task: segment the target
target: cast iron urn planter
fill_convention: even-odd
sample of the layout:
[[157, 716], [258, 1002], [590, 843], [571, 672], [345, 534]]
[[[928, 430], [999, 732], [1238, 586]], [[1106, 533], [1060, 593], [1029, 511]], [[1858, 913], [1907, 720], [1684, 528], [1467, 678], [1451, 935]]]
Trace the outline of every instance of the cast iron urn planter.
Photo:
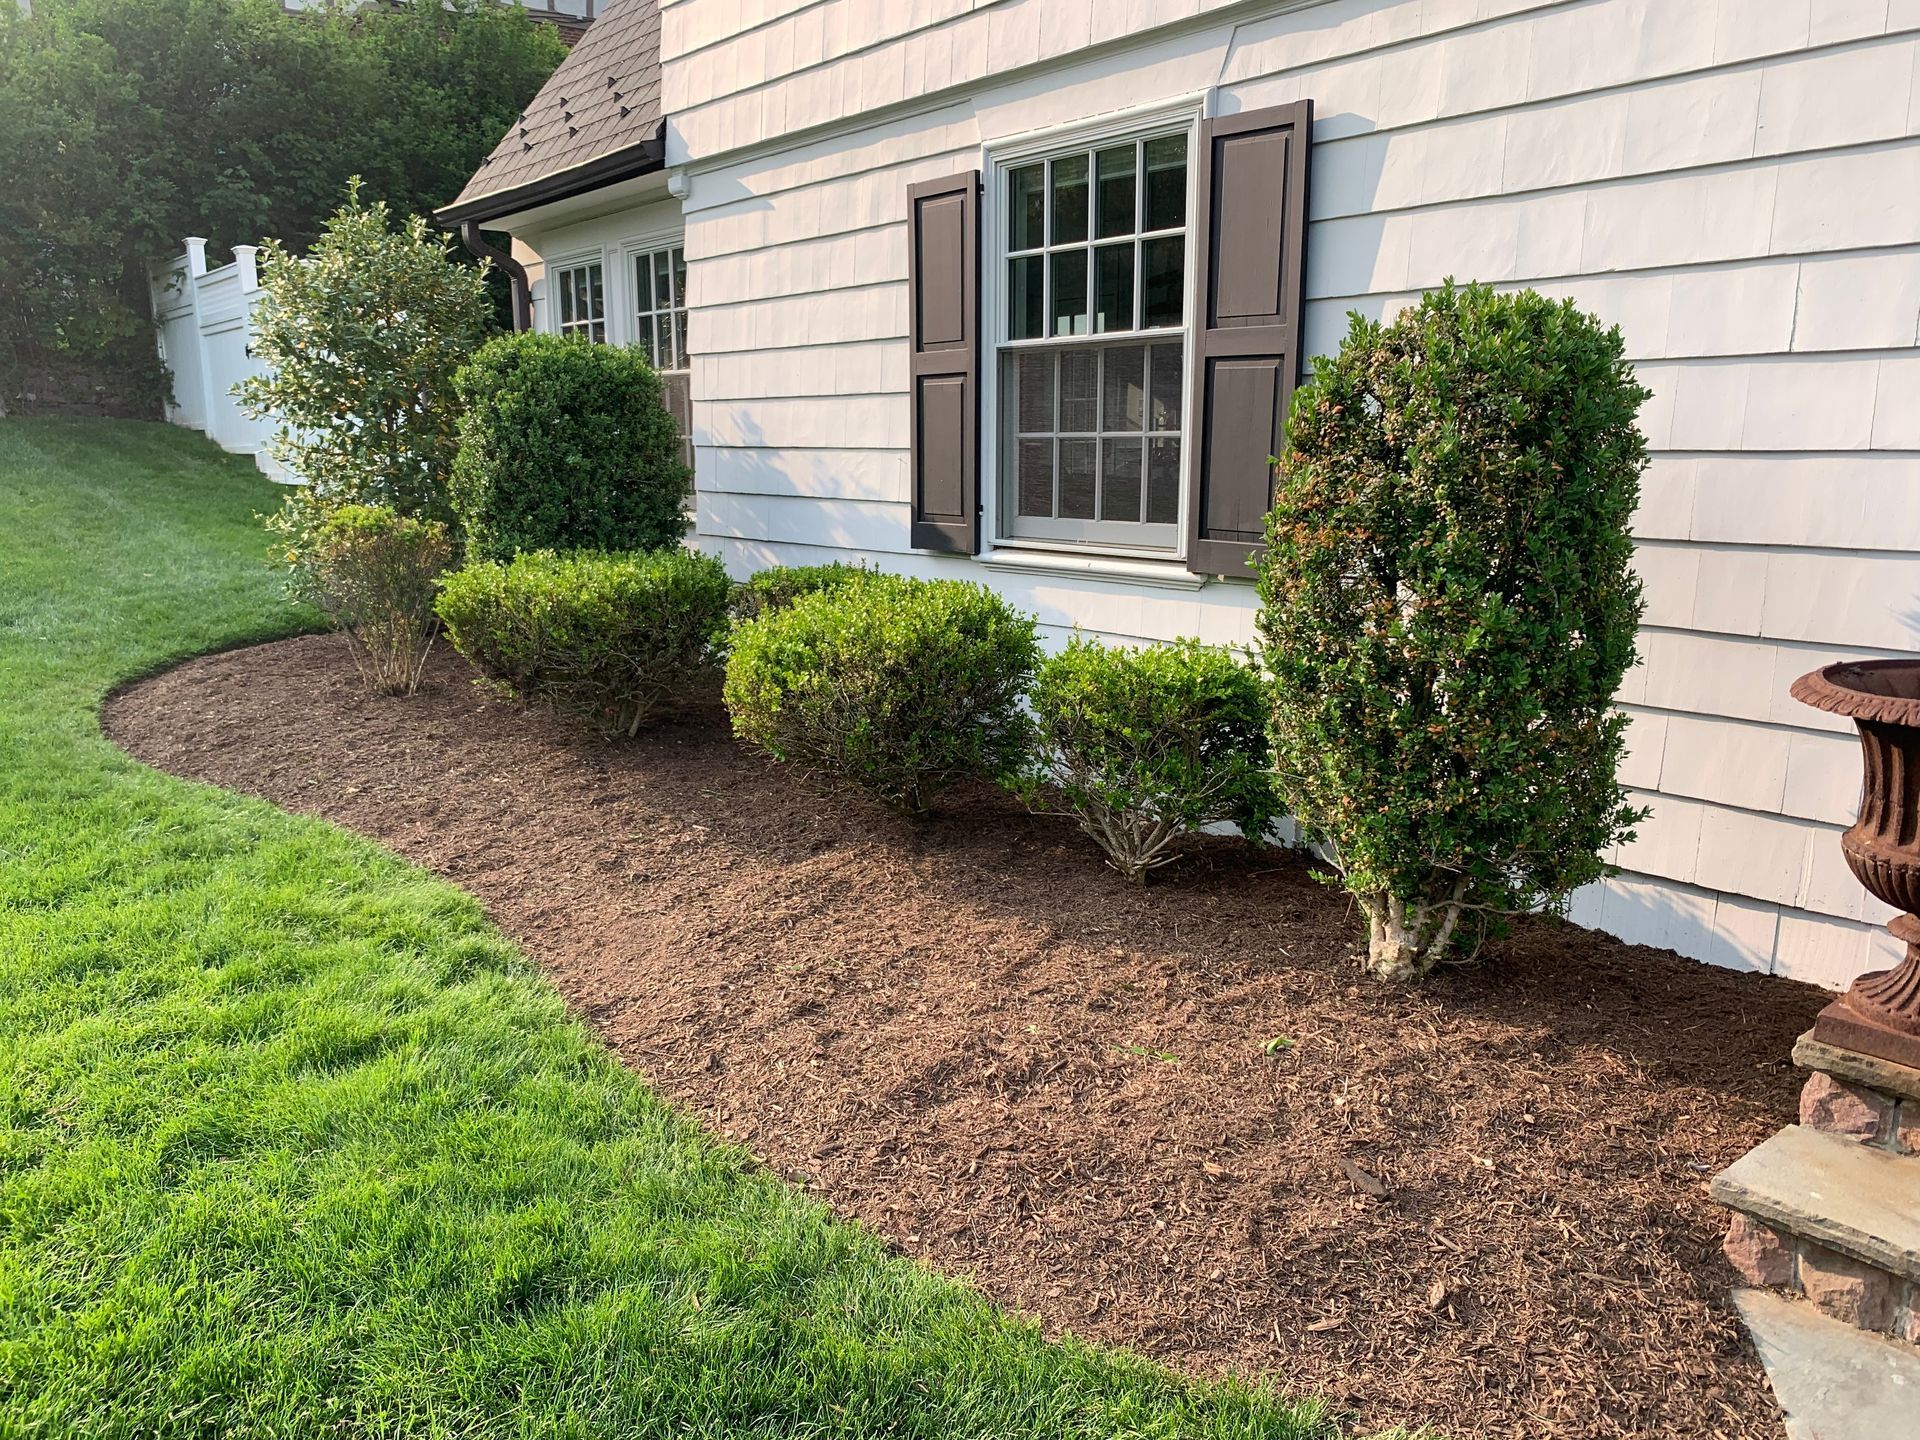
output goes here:
[[1841, 662], [1800, 677], [1791, 688], [1791, 696], [1811, 706], [1853, 719], [1860, 735], [1865, 770], [1858, 819], [1841, 837], [1842, 851], [1853, 873], [1871, 894], [1903, 912], [1889, 923], [1888, 930], [1906, 945], [1905, 960], [1895, 968], [1861, 975], [1846, 993], [1821, 1011], [1811, 1035], [1821, 1042], [1920, 1069], [1920, 915], [1920, 800], [1920, 660]]

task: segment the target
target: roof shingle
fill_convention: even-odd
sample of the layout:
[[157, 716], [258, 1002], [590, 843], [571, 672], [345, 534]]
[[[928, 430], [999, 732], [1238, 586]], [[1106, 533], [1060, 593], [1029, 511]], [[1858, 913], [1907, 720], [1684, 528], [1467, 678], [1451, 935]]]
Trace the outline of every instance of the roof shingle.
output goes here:
[[661, 128], [660, 21], [656, 0], [608, 0], [602, 12], [447, 209], [519, 188], [658, 136]]

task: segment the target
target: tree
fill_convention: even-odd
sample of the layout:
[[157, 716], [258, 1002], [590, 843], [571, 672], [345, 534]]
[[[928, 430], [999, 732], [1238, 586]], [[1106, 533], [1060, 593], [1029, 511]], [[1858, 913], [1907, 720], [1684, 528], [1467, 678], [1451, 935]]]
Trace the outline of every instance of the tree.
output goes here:
[[243, 382], [239, 391], [247, 413], [277, 421], [270, 453], [309, 483], [296, 508], [345, 502], [385, 504], [408, 516], [448, 520], [447, 482], [457, 445], [454, 376], [487, 336], [490, 315], [483, 271], [454, 262], [446, 240], [417, 215], [393, 229], [385, 202], [364, 203], [356, 181], [310, 253], [300, 257], [276, 241], [261, 250], [261, 298], [255, 314], [255, 352], [268, 371]]
[[298, 249], [315, 240], [352, 174], [365, 175], [367, 198], [387, 201], [398, 214], [422, 214], [450, 200], [566, 53], [553, 29], [496, 0], [436, 1], [288, 13], [276, 0], [38, 0], [30, 14], [0, 3], [0, 258], [0, 397], [28, 390], [111, 400], [121, 408], [152, 413], [166, 385], [153, 350], [146, 281], [150, 264], [175, 257], [186, 234], [211, 236], [215, 249], [271, 237]]
[[1449, 284], [1386, 326], [1355, 316], [1343, 346], [1295, 396], [1260, 573], [1260, 631], [1274, 686], [1272, 733], [1277, 782], [1290, 811], [1323, 844], [1369, 921], [1369, 968], [1384, 979], [1416, 979], [1492, 918], [1553, 904], [1607, 870], [1599, 856], [1639, 819], [1616, 779], [1625, 723], [1612, 701], [1633, 656], [1641, 602], [1628, 529], [1647, 452], [1634, 417], [1646, 395], [1623, 358], [1621, 337], [1569, 303]]

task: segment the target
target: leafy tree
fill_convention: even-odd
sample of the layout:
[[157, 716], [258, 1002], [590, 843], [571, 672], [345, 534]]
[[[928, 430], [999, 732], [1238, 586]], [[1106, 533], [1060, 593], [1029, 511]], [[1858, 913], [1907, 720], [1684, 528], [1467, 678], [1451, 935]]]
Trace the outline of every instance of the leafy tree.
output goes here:
[[1260, 630], [1272, 679], [1276, 779], [1289, 810], [1323, 844], [1369, 921], [1369, 969], [1385, 979], [1416, 979], [1489, 918], [1551, 904], [1606, 872], [1599, 855], [1639, 819], [1616, 779], [1625, 723], [1612, 701], [1633, 656], [1641, 603], [1628, 530], [1647, 453], [1634, 416], [1647, 394], [1622, 356], [1621, 336], [1567, 302], [1450, 284], [1385, 326], [1356, 315], [1342, 347], [1295, 396], [1262, 568]]
[[269, 369], [239, 387], [244, 408], [277, 421], [270, 453], [310, 483], [290, 501], [294, 516], [343, 502], [384, 504], [408, 516], [448, 520], [447, 482], [457, 445], [454, 375], [482, 343], [490, 321], [483, 271], [454, 262], [447, 241], [417, 215], [393, 229], [387, 204], [361, 201], [357, 181], [309, 254], [300, 257], [275, 240], [261, 250], [261, 298], [255, 314], [255, 352]]
[[0, 3], [0, 329], [0, 400], [26, 392], [111, 402], [151, 414], [166, 386], [153, 350], [146, 279], [150, 264], [174, 257], [187, 234], [211, 236], [217, 249], [271, 237], [297, 249], [315, 240], [352, 174], [366, 176], [367, 195], [403, 214], [424, 213], [450, 199], [565, 54], [556, 33], [514, 5], [488, 0], [432, 1], [287, 13], [276, 0], [37, 0], [30, 14]]

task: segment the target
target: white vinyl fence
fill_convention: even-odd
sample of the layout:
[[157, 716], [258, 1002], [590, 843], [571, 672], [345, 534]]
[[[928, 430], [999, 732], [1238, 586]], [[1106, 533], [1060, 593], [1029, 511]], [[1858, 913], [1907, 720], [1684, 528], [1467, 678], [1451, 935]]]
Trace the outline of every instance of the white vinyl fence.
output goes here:
[[292, 481], [295, 477], [266, 453], [272, 423], [247, 418], [232, 390], [241, 379], [265, 370], [252, 356], [252, 311], [260, 293], [256, 265], [257, 246], [235, 246], [232, 263], [208, 270], [205, 239], [189, 237], [181, 258], [155, 271], [152, 284], [160, 356], [171, 372], [174, 398], [166, 417], [173, 423], [202, 431], [227, 451], [253, 456], [261, 471], [276, 480]]

